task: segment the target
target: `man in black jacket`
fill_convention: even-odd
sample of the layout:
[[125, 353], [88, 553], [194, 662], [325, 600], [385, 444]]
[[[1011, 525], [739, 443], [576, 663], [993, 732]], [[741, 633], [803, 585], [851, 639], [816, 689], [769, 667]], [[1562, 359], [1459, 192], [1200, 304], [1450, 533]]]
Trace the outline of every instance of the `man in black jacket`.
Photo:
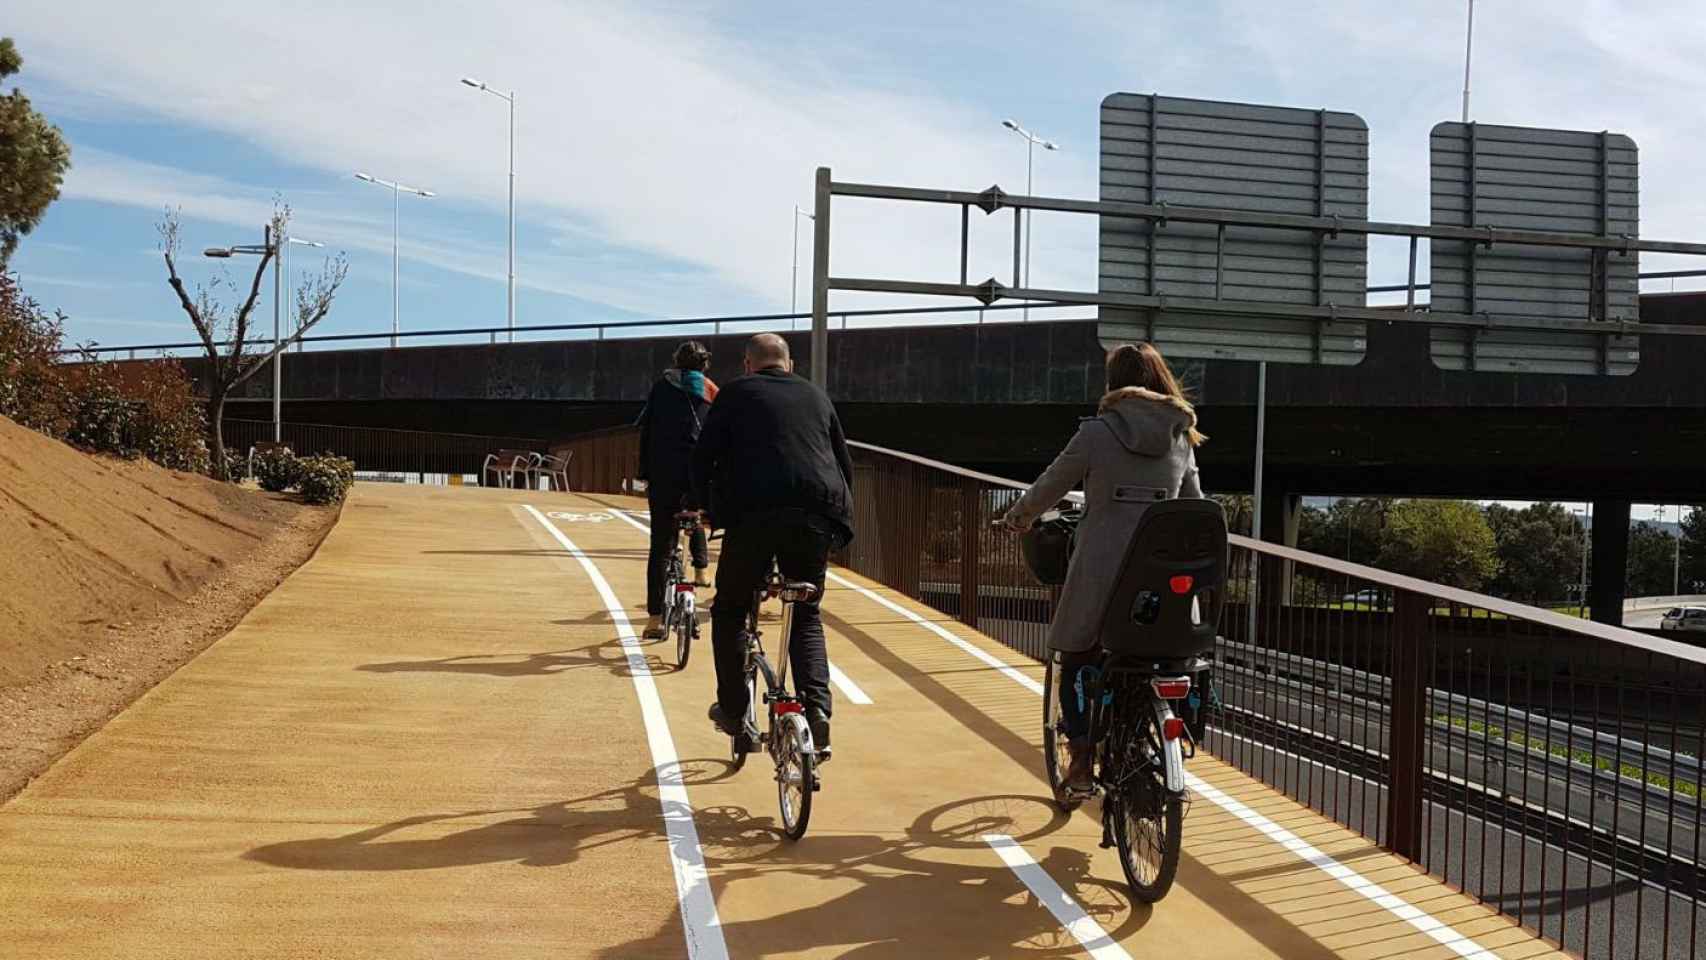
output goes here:
[[[663, 593], [667, 562], [678, 541], [679, 534], [674, 515], [688, 506], [691, 488], [690, 458], [715, 394], [715, 387], [704, 374], [711, 355], [698, 341], [686, 341], [677, 348], [672, 365], [652, 388], [640, 420], [640, 479], [647, 481], [651, 534], [647, 579], [647, 609], [650, 617], [643, 636], [654, 639], [662, 637]], [[689, 542], [696, 586], [709, 586], [705, 571], [709, 563], [708, 546], [703, 528], [696, 528]]]
[[[744, 363], [747, 375], [721, 389], [691, 457], [697, 503], [710, 507], [713, 523], [725, 530], [718, 568], [712, 621], [718, 698], [709, 711], [714, 724], [737, 740], [737, 749], [751, 749], [754, 732], [745, 722], [749, 697], [743, 674], [745, 652], [738, 635], [773, 559], [785, 580], [813, 582], [822, 593], [829, 553], [852, 540], [852, 464], [834, 405], [820, 388], [793, 374], [787, 342], [775, 334], [758, 334], [746, 344]], [[820, 759], [828, 759], [831, 697], [827, 655], [818, 599], [795, 605], [790, 650], [791, 666]]]

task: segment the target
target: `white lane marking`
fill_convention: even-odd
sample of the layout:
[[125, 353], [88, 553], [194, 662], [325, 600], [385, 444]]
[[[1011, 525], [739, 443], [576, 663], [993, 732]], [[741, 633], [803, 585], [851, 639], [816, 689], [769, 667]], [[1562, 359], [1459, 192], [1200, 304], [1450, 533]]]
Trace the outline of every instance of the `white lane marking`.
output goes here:
[[[1496, 955], [1452, 927], [1410, 904], [1258, 813], [1187, 772], [1186, 783], [1194, 791], [1265, 835], [1301, 859], [1468, 960], [1497, 960]], [[829, 577], [938, 634], [982, 661], [998, 668], [1011, 678], [1040, 696], [1042, 692], [1041, 684], [925, 618], [831, 572]]]
[[1039, 866], [1024, 848], [1010, 836], [999, 834], [985, 834], [981, 839], [988, 844], [1072, 936], [1097, 960], [1131, 960], [1130, 955], [1119, 946], [1094, 919]]
[[1044, 692], [1041, 683], [1018, 669], [1002, 661], [930, 620], [840, 576], [832, 571], [827, 574], [828, 579], [839, 585], [853, 590], [865, 597], [919, 625], [946, 640], [1040, 696]]
[[617, 629], [643, 716], [658, 785], [671, 862], [675, 878], [689, 957], [699, 960], [727, 960], [728, 956], [687, 790], [682, 780], [681, 767], [652, 672], [623, 606], [595, 563], [534, 506], [524, 507], [562, 547], [577, 560], [598, 593]]
[[845, 697], [853, 703], [859, 705], [871, 705], [872, 701], [867, 694], [842, 671], [834, 662], [829, 662], [829, 668], [831, 680], [841, 691]]
[[612, 514], [627, 523], [645, 533], [649, 536], [652, 529], [648, 526], [640, 523], [628, 514], [632, 511], [626, 511], [618, 509], [612, 509]]
[[1479, 945], [1472, 939], [1374, 883], [1274, 822], [1188, 772], [1185, 778], [1191, 789], [1263, 834], [1295, 855], [1456, 953], [1470, 960], [1497, 960], [1497, 955]]
[[[857, 705], [869, 705], [873, 702], [865, 692], [832, 661], [829, 664], [831, 679], [849, 701]], [[649, 536], [652, 528], [641, 523], [628, 514], [636, 511], [613, 510], [612, 513]]]

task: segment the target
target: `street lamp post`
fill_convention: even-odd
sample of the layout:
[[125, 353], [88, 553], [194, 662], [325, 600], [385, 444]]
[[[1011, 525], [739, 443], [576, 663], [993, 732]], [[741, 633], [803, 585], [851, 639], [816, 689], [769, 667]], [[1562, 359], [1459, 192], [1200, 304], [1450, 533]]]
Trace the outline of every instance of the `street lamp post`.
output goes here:
[[[796, 203], [794, 207], [793, 228], [793, 251], [790, 313], [797, 313], [797, 284], [798, 262], [798, 235], [799, 219], [803, 217], [809, 220], [815, 220], [815, 215], [803, 211]], [[792, 330], [794, 321], [790, 318], [790, 327]]]
[[489, 93], [506, 101], [509, 107], [508, 244], [508, 279], [507, 322], [509, 330], [509, 341], [513, 343], [515, 320], [515, 92], [504, 93], [494, 89], [482, 81], [465, 76], [461, 81], [465, 85]]
[[[290, 243], [320, 248], [323, 244], [286, 235], [274, 236], [270, 223], [264, 230], [265, 243], [261, 245], [237, 245], [221, 248], [206, 248], [203, 255], [214, 258], [229, 258], [235, 255], [264, 255], [271, 252], [274, 256], [274, 335], [271, 361], [272, 373], [272, 406], [275, 443], [282, 440], [282, 367], [281, 332], [283, 289], [282, 252]], [[239, 344], [234, 348], [240, 350], [243, 345]]]
[[391, 347], [398, 347], [398, 335], [400, 331], [398, 280], [398, 197], [401, 192], [408, 192], [422, 198], [431, 198], [437, 195], [431, 191], [416, 188], [376, 177], [358, 171], [354, 175], [356, 179], [391, 189], [393, 193], [393, 317]]
[[[1032, 194], [1032, 180], [1034, 148], [1039, 145], [1048, 151], [1056, 151], [1060, 148], [1053, 142], [1034, 135], [1012, 119], [1007, 119], [1002, 122], [1003, 126], [1024, 138], [1027, 143], [1027, 169], [1026, 192], [1027, 196]], [[1031, 262], [1031, 224], [1033, 211], [1025, 210], [1025, 239], [1023, 283], [1028, 289], [1030, 285], [1029, 274]], [[1028, 304], [1022, 311], [1023, 320], [1028, 321]]]
[[1673, 596], [1680, 595], [1680, 547], [1682, 536], [1681, 505], [1677, 504], [1675, 508], [1677, 531], [1674, 541], [1673, 568]]

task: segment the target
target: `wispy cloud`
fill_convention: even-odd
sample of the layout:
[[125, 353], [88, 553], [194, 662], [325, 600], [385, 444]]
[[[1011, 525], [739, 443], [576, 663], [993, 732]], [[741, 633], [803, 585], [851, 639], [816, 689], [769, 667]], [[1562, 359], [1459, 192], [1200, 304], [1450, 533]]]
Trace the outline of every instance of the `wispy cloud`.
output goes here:
[[[745, 39], [724, 34], [702, 8], [676, 6], [657, 16], [623, 5], [517, 0], [497, 19], [482, 5], [455, 2], [395, 11], [327, 4], [298, 4], [291, 13], [291, 33], [316, 42], [282, 44], [272, 21], [254, 10], [221, 3], [181, 3], [170, 18], [135, 6], [70, 0], [32, 6], [11, 24], [39, 53], [33, 65], [58, 83], [159, 116], [263, 144], [289, 160], [339, 176], [357, 166], [404, 172], [452, 199], [498, 210], [504, 202], [505, 104], [455, 83], [462, 71], [518, 91], [518, 203], [532, 224], [566, 224], [572, 240], [594, 235], [613, 247], [658, 258], [627, 266], [530, 255], [522, 283], [648, 310], [703, 310], [718, 298], [786, 302], [793, 202], [808, 203], [814, 166], [831, 163], [842, 177], [962, 186], [990, 182], [1012, 146], [982, 108], [890, 88], [878, 77], [840, 72], [834, 63], [769, 57]], [[892, 207], [878, 215], [851, 207], [836, 222], [837, 272], [950, 275], [956, 271], [957, 218], [949, 212]], [[81, 196], [137, 205], [184, 198], [185, 214], [253, 224], [258, 202], [219, 183], [180, 183], [162, 196], [89, 176], [75, 187]], [[479, 276], [503, 275], [488, 244], [449, 239], [410, 244], [410, 255]], [[356, 246], [374, 249], [371, 221], [299, 204], [304, 231], [312, 215], [342, 216]], [[159, 49], [196, 49], [195, 70], [156, 56]], [[1079, 284], [1093, 282], [1093, 258], [1060, 268]], [[996, 272], [1004, 258], [989, 241], [981, 274]], [[658, 261], [683, 265], [659, 284]]]

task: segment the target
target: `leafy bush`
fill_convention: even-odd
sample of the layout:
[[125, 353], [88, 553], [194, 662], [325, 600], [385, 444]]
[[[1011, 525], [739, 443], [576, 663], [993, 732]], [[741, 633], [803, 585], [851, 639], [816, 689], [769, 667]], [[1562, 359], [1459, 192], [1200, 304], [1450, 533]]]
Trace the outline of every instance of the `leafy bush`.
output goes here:
[[68, 387], [68, 425], [62, 439], [83, 449], [127, 458], [144, 457], [168, 469], [200, 473], [208, 472], [210, 465], [203, 403], [194, 395], [192, 382], [177, 363], [169, 361], [122, 363], [89, 361], [65, 367], [64, 380]]
[[327, 504], [341, 502], [354, 482], [354, 464], [350, 459], [328, 454], [298, 459], [300, 472], [297, 484], [304, 502], [312, 504]]
[[55, 437], [62, 437], [69, 424], [68, 389], [57, 354], [63, 344], [63, 316], [45, 314], [34, 301], [24, 295], [13, 276], [0, 272], [0, 413], [21, 425]]
[[131, 426], [134, 448], [144, 457], [168, 469], [197, 473], [209, 473], [211, 458], [207, 442], [208, 429], [204, 401], [195, 396], [193, 383], [181, 366], [174, 362], [161, 361], [127, 366], [122, 369], [125, 395], [136, 405]]
[[226, 468], [223, 478], [232, 483], [241, 483], [247, 473], [247, 457], [235, 451], [228, 449], [225, 454]]
[[271, 492], [282, 492], [298, 485], [302, 474], [302, 461], [288, 448], [273, 448], [258, 453], [253, 460], [253, 471], [261, 489]]
[[58, 352], [63, 348], [63, 314], [50, 317], [22, 293], [14, 277], [0, 273], [0, 414], [20, 424], [83, 449], [128, 458], [143, 456], [169, 469], [200, 473], [209, 470], [204, 402], [195, 396], [192, 381], [175, 361], [101, 362], [86, 354], [78, 363], [62, 363]]

